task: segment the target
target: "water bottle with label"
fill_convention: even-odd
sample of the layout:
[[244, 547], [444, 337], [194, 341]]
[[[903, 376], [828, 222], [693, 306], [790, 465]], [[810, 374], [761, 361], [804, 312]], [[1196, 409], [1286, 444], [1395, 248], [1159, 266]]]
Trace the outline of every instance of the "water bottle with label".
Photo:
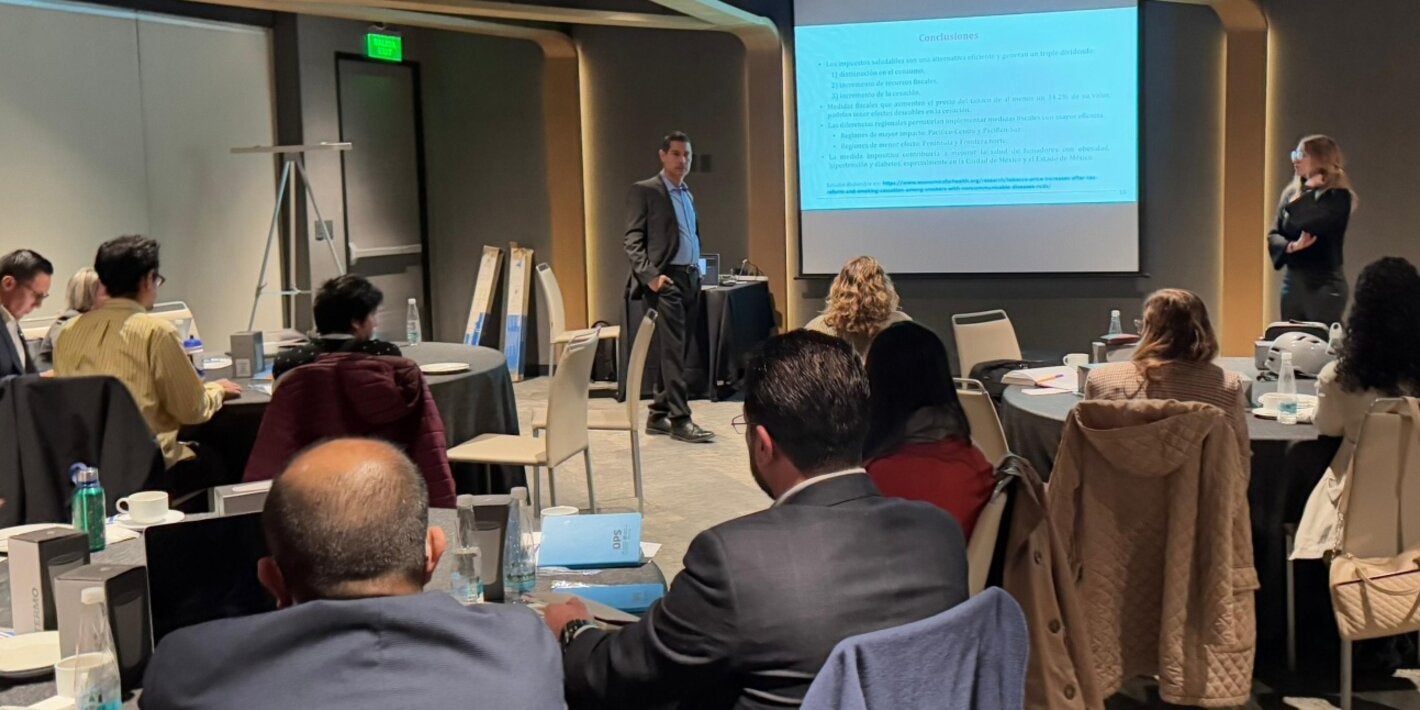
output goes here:
[[536, 588], [536, 571], [535, 562], [532, 557], [531, 541], [532, 525], [522, 498], [514, 491], [509, 509], [509, 518], [504, 547], [504, 601], [510, 603], [521, 603], [523, 595], [532, 593]]
[[417, 304], [415, 298], [409, 298], [408, 301], [406, 327], [406, 340], [412, 345], [418, 345], [422, 340], [422, 327]]
[[1278, 422], [1285, 425], [1293, 425], [1297, 423], [1298, 413], [1298, 403], [1295, 376], [1292, 361], [1292, 352], [1282, 352], [1280, 356], [1281, 365], [1278, 380], [1277, 392], [1280, 396], [1278, 406]]
[[70, 476], [75, 488], [71, 500], [71, 523], [76, 530], [83, 532], [88, 536], [90, 551], [101, 551], [106, 547], [105, 530], [106, 508], [105, 493], [99, 482], [99, 470], [83, 463], [74, 463], [70, 469]]
[[453, 553], [455, 564], [451, 579], [451, 594], [462, 604], [466, 606], [484, 602], [484, 591], [481, 578], [482, 568], [482, 555], [476, 540], [476, 519], [474, 513], [474, 496], [465, 494], [457, 497], [458, 538]]
[[80, 631], [74, 656], [76, 666], [71, 694], [76, 710], [120, 710], [122, 706], [122, 690], [113, 637], [109, 625], [105, 591], [100, 587], [91, 587], [81, 590]]
[[1123, 333], [1121, 321], [1121, 315], [1119, 310], [1115, 309], [1110, 311], [1110, 318], [1108, 330], [1106, 336], [1112, 336], [1120, 335]]

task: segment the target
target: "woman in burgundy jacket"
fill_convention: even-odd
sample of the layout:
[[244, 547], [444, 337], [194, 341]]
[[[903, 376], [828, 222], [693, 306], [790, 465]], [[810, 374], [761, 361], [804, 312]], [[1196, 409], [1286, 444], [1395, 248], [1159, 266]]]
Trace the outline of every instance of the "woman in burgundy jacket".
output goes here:
[[978, 516], [993, 492], [994, 467], [972, 443], [969, 425], [957, 396], [945, 347], [933, 331], [909, 321], [892, 325], [878, 334], [871, 344], [866, 363], [870, 386], [870, 427], [865, 449], [866, 469], [883, 495], [929, 502], [954, 515], [969, 541]]

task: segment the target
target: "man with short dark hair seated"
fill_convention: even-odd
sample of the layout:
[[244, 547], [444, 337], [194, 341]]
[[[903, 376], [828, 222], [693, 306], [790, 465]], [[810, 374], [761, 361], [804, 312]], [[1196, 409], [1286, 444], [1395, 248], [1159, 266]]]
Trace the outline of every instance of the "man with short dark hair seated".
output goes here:
[[338, 352], [354, 352], [379, 356], [401, 356], [401, 350], [392, 343], [373, 338], [378, 321], [376, 315], [383, 300], [383, 293], [366, 278], [357, 274], [347, 274], [326, 281], [315, 295], [313, 309], [318, 337], [311, 343], [278, 354], [273, 361], [272, 370], [273, 378], [279, 378], [290, 369], [313, 362], [322, 354]]
[[42, 305], [50, 289], [53, 271], [52, 263], [33, 250], [19, 249], [0, 257], [0, 325], [4, 326], [0, 338], [0, 379], [36, 373], [37, 369], [28, 351], [19, 321]]
[[160, 245], [154, 239], [131, 234], [104, 242], [97, 251], [94, 268], [110, 298], [102, 305], [68, 322], [53, 351], [54, 373], [60, 377], [111, 376], [122, 382], [132, 395], [162, 451], [168, 476], [163, 485], [170, 493], [185, 493], [228, 482], [220, 455], [177, 440], [182, 426], [206, 423], [228, 398], [240, 396], [241, 387], [225, 379], [205, 384], [185, 352], [174, 323], [150, 314], [165, 278], [159, 273]]
[[416, 466], [393, 446], [373, 440], [345, 439], [319, 445], [298, 456], [273, 484], [262, 515], [270, 556], [259, 561], [258, 578], [277, 600], [278, 611], [204, 623], [173, 632], [161, 641], [146, 672], [140, 706], [147, 709], [201, 708], [243, 710], [254, 708], [430, 709], [489, 707], [556, 710], [564, 707], [559, 652], [534, 613], [523, 607], [488, 604], [463, 607], [446, 591], [423, 592], [447, 545], [442, 529], [429, 526], [424, 482]]
[[834, 646], [843, 638], [931, 617], [967, 599], [967, 569], [963, 533], [949, 514], [929, 504], [882, 497], [860, 464], [868, 423], [868, 385], [861, 363], [847, 342], [801, 329], [770, 339], [746, 370], [743, 422], [735, 426], [745, 436], [753, 478], [774, 501], [770, 508], [711, 528], [693, 539], [680, 572], [667, 593], [639, 622], [610, 633], [591, 627], [586, 607], [577, 601], [547, 607], [546, 623], [563, 643], [567, 698], [571, 707], [626, 708], [654, 707], [764, 709], [798, 706]]

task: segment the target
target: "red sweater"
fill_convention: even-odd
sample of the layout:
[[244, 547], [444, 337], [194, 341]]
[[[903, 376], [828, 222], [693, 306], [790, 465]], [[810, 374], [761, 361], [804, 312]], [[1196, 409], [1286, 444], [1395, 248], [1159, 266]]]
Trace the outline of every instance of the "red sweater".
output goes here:
[[890, 454], [867, 461], [866, 468], [875, 485], [884, 495], [931, 503], [950, 513], [959, 523], [965, 536], [969, 541], [978, 516], [988, 501], [994, 486], [994, 468], [981, 452], [967, 440], [953, 437], [934, 442], [905, 445]]

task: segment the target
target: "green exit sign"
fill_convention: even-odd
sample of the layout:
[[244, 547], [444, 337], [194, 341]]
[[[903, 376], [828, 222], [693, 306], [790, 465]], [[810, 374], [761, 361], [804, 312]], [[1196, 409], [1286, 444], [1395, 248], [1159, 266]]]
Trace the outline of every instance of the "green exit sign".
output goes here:
[[394, 62], [401, 62], [403, 57], [402, 37], [398, 35], [392, 35], [372, 33], [367, 33], [366, 38], [367, 57], [378, 60]]

